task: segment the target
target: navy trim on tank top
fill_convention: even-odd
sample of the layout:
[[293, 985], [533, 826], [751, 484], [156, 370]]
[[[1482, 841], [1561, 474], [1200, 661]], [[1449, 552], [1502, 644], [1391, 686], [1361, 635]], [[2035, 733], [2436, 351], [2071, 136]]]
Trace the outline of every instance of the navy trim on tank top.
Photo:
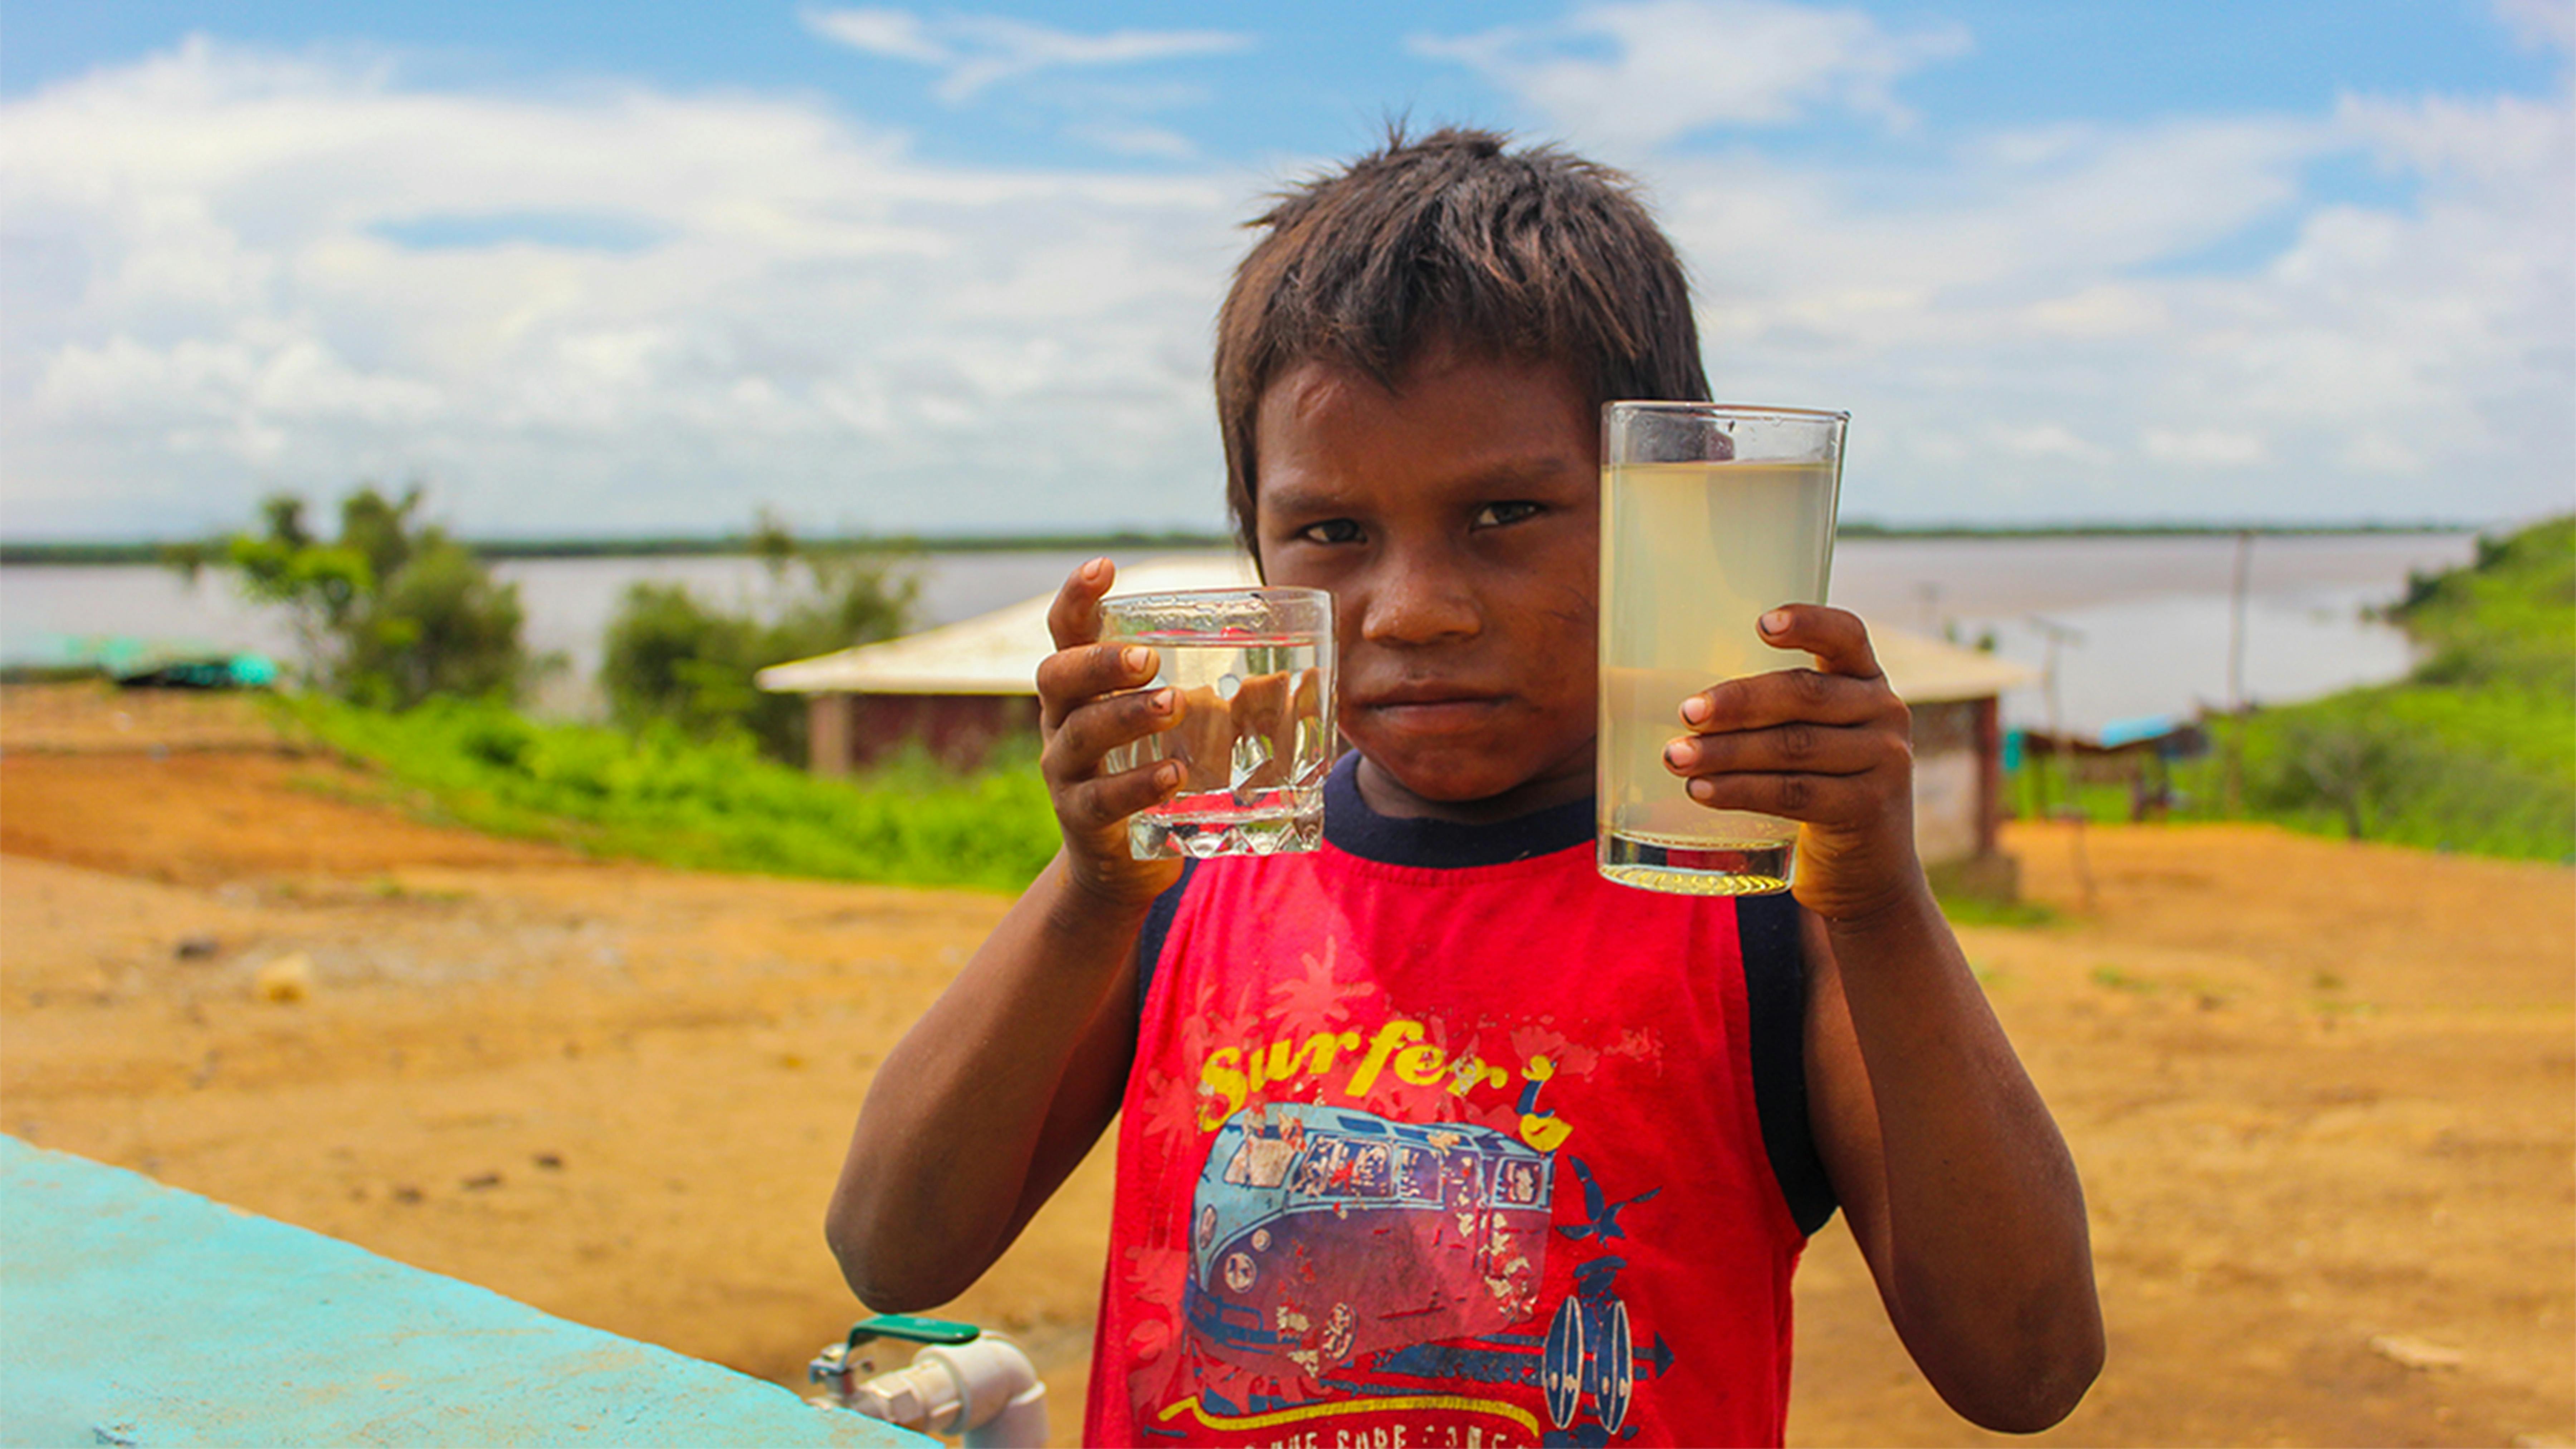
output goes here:
[[1801, 935], [1801, 912], [1793, 897], [1786, 893], [1740, 897], [1736, 901], [1740, 949], [1744, 962], [1751, 1063], [1756, 1104], [1767, 1153], [1793, 1221], [1809, 1237], [1831, 1219], [1838, 1203], [1834, 1188], [1815, 1148], [1804, 1067], [1805, 976]]
[[1337, 850], [1382, 864], [1435, 868], [1468, 868], [1512, 863], [1591, 842], [1596, 830], [1594, 803], [1590, 795], [1502, 822], [1473, 825], [1439, 819], [1392, 817], [1378, 814], [1367, 805], [1355, 779], [1359, 754], [1351, 752], [1339, 759], [1325, 784], [1325, 837]]
[[1136, 950], [1137, 979], [1136, 1000], [1138, 1015], [1141, 1020], [1154, 972], [1181, 902], [1201, 862], [1195, 858], [1184, 858], [1180, 875], [1174, 885], [1156, 897], [1141, 930]]
[[[1737, 918], [1745, 975], [1751, 1074], [1766, 1154], [1798, 1230], [1810, 1237], [1830, 1219], [1838, 1203], [1814, 1146], [1804, 1071], [1805, 978], [1798, 909], [1791, 895], [1738, 897]], [[1590, 843], [1596, 831], [1594, 801], [1590, 796], [1489, 826], [1380, 815], [1367, 805], [1356, 784], [1356, 752], [1339, 759], [1326, 782], [1324, 836], [1330, 846], [1381, 864], [1442, 869], [1502, 865]], [[1199, 861], [1187, 860], [1180, 880], [1154, 901], [1137, 943], [1137, 1009], [1141, 1018], [1156, 966]]]

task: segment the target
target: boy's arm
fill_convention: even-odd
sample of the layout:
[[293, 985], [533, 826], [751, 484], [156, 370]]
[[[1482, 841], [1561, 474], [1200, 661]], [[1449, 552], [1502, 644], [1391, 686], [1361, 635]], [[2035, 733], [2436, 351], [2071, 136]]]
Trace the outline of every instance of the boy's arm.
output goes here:
[[1922, 900], [1865, 923], [1805, 919], [1808, 971], [1807, 1074], [1816, 1143], [1896, 1331], [1927, 1378], [1955, 1411], [1988, 1429], [2033, 1433], [2071, 1413], [2100, 1369], [2104, 1349], [2081, 1190], [2068, 1151], [1926, 892]]
[[976, 1281], [1085, 1155], [1117, 1110], [1135, 1045], [1135, 945], [1153, 899], [1179, 877], [1178, 862], [1129, 860], [1123, 820], [1178, 786], [1178, 768], [1168, 764], [1104, 776], [1099, 767], [1108, 748], [1172, 726], [1179, 714], [1173, 692], [1122, 693], [1152, 676], [1152, 660], [1097, 644], [1097, 605], [1113, 575], [1098, 559], [1070, 578], [1049, 617], [1059, 650], [1039, 668], [1043, 767], [1066, 844], [937, 1001], [881, 1064], [862, 1108], [827, 1217], [826, 1235], [852, 1289], [873, 1309], [907, 1312], [943, 1303]]
[[1014, 907], [958, 977], [880, 1065], [862, 1108], [827, 1216], [827, 1238], [854, 1293], [877, 1311], [921, 1311], [952, 1299], [979, 1278], [1090, 1149], [1117, 1109], [1134, 1043], [1134, 969], [1129, 957], [1145, 912], [1094, 908], [1067, 881], [1060, 856]]
[[1667, 756], [1704, 804], [1781, 813], [1804, 822], [1794, 888], [1803, 906], [1809, 983], [1806, 1056], [1816, 1143], [1894, 1326], [1921, 1370], [1954, 1409], [1987, 1428], [2029, 1432], [2070, 1413], [2098, 1372], [2104, 1347], [2080, 1186], [2062, 1139], [1986, 1002], [1926, 883], [1913, 849], [1909, 717], [1879, 671], [1860, 620], [1838, 609], [1792, 605], [1764, 617], [1768, 642], [1813, 653], [1818, 665], [1715, 686], [1684, 706], [1692, 734]]

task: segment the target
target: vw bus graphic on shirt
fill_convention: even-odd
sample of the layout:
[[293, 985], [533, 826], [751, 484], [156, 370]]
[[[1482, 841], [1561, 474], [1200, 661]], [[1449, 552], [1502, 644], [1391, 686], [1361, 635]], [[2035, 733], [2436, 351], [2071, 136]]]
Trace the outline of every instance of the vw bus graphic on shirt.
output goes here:
[[1502, 1131], [1459, 1123], [1419, 1125], [1320, 1104], [1272, 1103], [1239, 1110], [1217, 1132], [1191, 1202], [1191, 1269], [1184, 1293], [1186, 1321], [1202, 1353], [1264, 1380], [1319, 1382], [1365, 1401], [1437, 1378], [1542, 1384], [1549, 1416], [1560, 1429], [1573, 1421], [1586, 1394], [1604, 1428], [1615, 1431], [1624, 1418], [1635, 1375], [1626, 1308], [1609, 1290], [1609, 1273], [1577, 1272], [1586, 1290], [1558, 1304], [1543, 1338], [1537, 1333], [1555, 1182], [1555, 1160]]

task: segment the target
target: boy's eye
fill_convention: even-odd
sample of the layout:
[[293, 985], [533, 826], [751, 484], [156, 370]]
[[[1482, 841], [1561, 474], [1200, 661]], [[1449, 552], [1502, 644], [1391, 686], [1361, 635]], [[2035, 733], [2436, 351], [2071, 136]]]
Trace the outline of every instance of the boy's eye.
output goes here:
[[1306, 541], [1325, 544], [1355, 543], [1361, 536], [1359, 526], [1351, 519], [1333, 519], [1312, 524], [1298, 530], [1297, 537]]
[[1489, 504], [1478, 511], [1472, 522], [1472, 527], [1483, 528], [1499, 526], [1522, 521], [1542, 511], [1542, 505], [1525, 501], [1511, 501]]

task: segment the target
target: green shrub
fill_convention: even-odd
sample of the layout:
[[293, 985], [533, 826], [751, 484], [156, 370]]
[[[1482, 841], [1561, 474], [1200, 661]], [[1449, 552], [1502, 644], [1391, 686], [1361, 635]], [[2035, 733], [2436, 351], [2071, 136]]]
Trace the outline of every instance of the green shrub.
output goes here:
[[808, 714], [803, 697], [763, 693], [754, 682], [760, 668], [895, 636], [906, 629], [917, 587], [888, 556], [852, 551], [820, 551], [798, 544], [777, 521], [763, 518], [752, 540], [785, 598], [766, 615], [726, 610], [703, 601], [684, 585], [640, 582], [630, 586], [605, 635], [599, 682], [614, 721], [634, 731], [659, 722], [701, 742], [746, 734], [770, 759], [799, 764], [806, 756]]
[[975, 775], [958, 775], [915, 755], [854, 779], [820, 779], [760, 757], [745, 734], [698, 742], [665, 722], [631, 733], [599, 726], [536, 723], [491, 702], [439, 699], [397, 715], [309, 697], [287, 703], [298, 724], [335, 750], [372, 763], [444, 817], [479, 829], [561, 843], [600, 855], [639, 858], [681, 867], [1016, 891], [1033, 879], [1057, 847], [1057, 830], [1030, 743]]
[[170, 563], [191, 575], [207, 565], [232, 570], [248, 597], [289, 610], [309, 683], [347, 700], [402, 709], [438, 695], [515, 699], [532, 666], [521, 644], [522, 612], [514, 586], [495, 582], [482, 562], [440, 528], [417, 520], [425, 493], [416, 485], [395, 501], [364, 484], [341, 501], [339, 538], [325, 543], [306, 528], [303, 498], [282, 492], [263, 501], [261, 531], [169, 551]]

